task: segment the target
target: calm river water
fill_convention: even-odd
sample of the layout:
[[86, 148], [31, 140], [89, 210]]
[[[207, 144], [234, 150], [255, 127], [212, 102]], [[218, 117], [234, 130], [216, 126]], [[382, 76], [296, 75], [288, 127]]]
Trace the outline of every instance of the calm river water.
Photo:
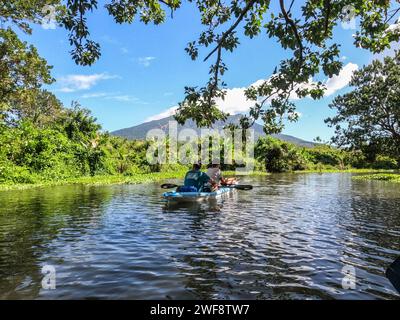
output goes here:
[[[350, 174], [284, 174], [241, 179], [256, 186], [253, 191], [238, 191], [222, 201], [189, 206], [165, 206], [161, 198], [162, 191], [157, 184], [101, 186], [69, 186], [0, 192], [0, 298], [77, 299], [90, 298], [133, 299], [393, 299], [400, 298], [384, 275], [384, 270], [400, 253], [400, 185], [385, 182], [352, 180]], [[42, 268], [46, 265], [55, 266], [56, 290], [42, 289]], [[355, 289], [349, 289], [342, 286], [345, 270], [355, 270]]]

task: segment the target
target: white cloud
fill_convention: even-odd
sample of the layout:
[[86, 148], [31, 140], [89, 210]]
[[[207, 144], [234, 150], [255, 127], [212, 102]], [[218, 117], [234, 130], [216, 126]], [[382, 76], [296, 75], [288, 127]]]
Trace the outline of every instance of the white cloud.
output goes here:
[[94, 86], [100, 81], [105, 80], [114, 79], [118, 77], [114, 75], [109, 75], [105, 73], [100, 74], [86, 75], [69, 75], [58, 79], [58, 83], [61, 85], [61, 89], [59, 91], [67, 93], [78, 91], [91, 89]]
[[113, 95], [115, 96], [110, 96], [106, 98], [109, 99], [125, 102], [132, 102], [139, 101], [139, 99], [133, 96], [127, 95]]
[[84, 99], [99, 98], [106, 97], [108, 94], [107, 93], [99, 92], [95, 93], [91, 93], [85, 94], [81, 96]]
[[147, 104], [147, 103], [134, 96], [121, 94], [120, 92], [109, 93], [103, 92], [96, 92], [92, 93], [83, 94], [80, 98], [87, 99], [97, 99], [97, 98], [109, 100], [113, 100], [121, 102], [134, 102], [142, 104]]
[[[219, 99], [217, 101], [217, 106], [223, 111], [232, 114], [244, 113], [249, 111], [250, 107], [254, 106], [254, 101], [248, 100], [244, 94], [246, 87], [237, 87], [239, 88], [226, 89], [225, 100]], [[353, 72], [358, 69], [358, 64], [349, 63], [344, 66], [339, 75], [331, 77], [325, 82], [326, 90], [325, 96], [329, 96], [348, 85], [351, 79]], [[157, 120], [173, 115], [178, 107], [174, 106], [159, 114], [150, 117], [145, 120], [145, 122]], [[260, 86], [265, 80], [261, 79], [254, 82], [251, 86]], [[297, 100], [299, 99], [294, 92], [291, 96], [291, 100]], [[307, 87], [311, 85], [313, 79], [310, 79], [309, 83], [301, 85], [303, 87]], [[299, 117], [303, 115], [296, 112]]]
[[139, 57], [138, 59], [138, 63], [143, 66], [145, 67], [149, 67], [152, 62], [153, 61], [157, 58], [150, 56], [146, 56], [148, 57]]
[[[226, 94], [224, 100], [220, 99], [217, 100], [217, 104], [219, 108], [223, 111], [231, 114], [235, 114], [248, 111], [250, 107], [254, 106], [254, 101], [248, 100], [247, 99], [244, 93], [246, 87], [237, 88], [227, 89]], [[260, 80], [251, 85], [256, 86], [258, 82], [263, 80]]]
[[326, 90], [324, 96], [329, 96], [333, 94], [337, 91], [347, 86], [349, 83], [354, 72], [354, 71], [358, 70], [358, 65], [353, 63], [347, 63], [343, 68], [338, 75], [335, 75], [328, 79], [325, 84], [326, 88]]
[[173, 106], [165, 111], [153, 116], [147, 118], [144, 122], [148, 122], [161, 119], [164, 118], [174, 115], [178, 107], [179, 106]]

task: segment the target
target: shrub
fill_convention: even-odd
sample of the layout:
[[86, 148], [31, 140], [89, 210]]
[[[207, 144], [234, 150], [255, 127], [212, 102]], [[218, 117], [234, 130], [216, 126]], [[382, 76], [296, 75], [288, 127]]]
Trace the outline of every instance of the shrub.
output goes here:
[[371, 166], [375, 169], [396, 169], [398, 168], [397, 161], [394, 159], [387, 156], [379, 155], [376, 158], [375, 162]]
[[258, 161], [263, 161], [265, 165], [266, 170], [270, 172], [282, 172], [296, 170], [304, 170], [308, 168], [308, 163], [301, 149], [290, 143], [285, 142], [271, 137], [265, 138], [260, 138], [257, 143], [255, 147], [255, 155]]

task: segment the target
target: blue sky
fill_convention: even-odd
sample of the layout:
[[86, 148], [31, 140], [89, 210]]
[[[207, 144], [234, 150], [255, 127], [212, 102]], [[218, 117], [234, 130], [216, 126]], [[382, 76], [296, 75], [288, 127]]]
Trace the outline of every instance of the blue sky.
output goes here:
[[[174, 18], [159, 26], [145, 25], [137, 21], [130, 25], [116, 25], [103, 8], [89, 17], [89, 25], [92, 39], [100, 42], [102, 49], [102, 57], [96, 64], [90, 67], [76, 66], [69, 54], [70, 48], [67, 38], [67, 32], [60, 27], [53, 30], [36, 26], [32, 36], [24, 36], [27, 41], [35, 45], [42, 56], [54, 67], [52, 72], [57, 82], [48, 88], [55, 93], [67, 107], [74, 99], [91, 110], [105, 130], [109, 131], [132, 126], [153, 118], [174, 106], [184, 97], [184, 85], [202, 86], [208, 78], [209, 63], [203, 63], [201, 58], [206, 55], [206, 51], [200, 53], [200, 60], [194, 63], [184, 51], [186, 44], [197, 37], [201, 29], [198, 16], [189, 4], [174, 13]], [[252, 40], [241, 36], [241, 44], [234, 53], [224, 53], [224, 60], [230, 68], [223, 79], [228, 85], [228, 99], [223, 108], [229, 111], [243, 111], [246, 107], [242, 102], [240, 95], [245, 87], [261, 79], [267, 79], [281, 58], [290, 54], [279, 47], [275, 39], [270, 39], [264, 33]], [[299, 122], [288, 124], [284, 132], [310, 141], [317, 136], [327, 140], [333, 133], [322, 121], [333, 113], [327, 106], [334, 96], [346, 91], [345, 83], [354, 69], [370, 62], [373, 56], [366, 51], [354, 47], [352, 37], [354, 30], [338, 27], [335, 33], [336, 40], [342, 45], [342, 57], [347, 73], [329, 82], [332, 89], [330, 95], [318, 101], [307, 99], [296, 101], [301, 116]]]

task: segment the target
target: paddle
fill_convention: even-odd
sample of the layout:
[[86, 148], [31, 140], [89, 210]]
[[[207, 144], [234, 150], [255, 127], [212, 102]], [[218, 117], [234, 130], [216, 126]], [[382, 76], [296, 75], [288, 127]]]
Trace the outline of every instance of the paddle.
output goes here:
[[234, 189], [245, 190], [252, 190], [253, 188], [253, 186], [251, 185], [225, 185], [222, 187], [236, 188]]
[[161, 188], [165, 189], [169, 189], [178, 187], [179, 186], [175, 184], [171, 184], [167, 183], [166, 184], [162, 184], [161, 187]]
[[[245, 190], [249, 190], [253, 189], [253, 186], [251, 185], [227, 185], [222, 187], [236, 188], [234, 189]], [[178, 187], [178, 185], [174, 184], [166, 183], [161, 185], [161, 188], [165, 189], [169, 189]]]
[[400, 293], [400, 257], [399, 257], [387, 268], [386, 272], [386, 276], [390, 281], [396, 290]]

